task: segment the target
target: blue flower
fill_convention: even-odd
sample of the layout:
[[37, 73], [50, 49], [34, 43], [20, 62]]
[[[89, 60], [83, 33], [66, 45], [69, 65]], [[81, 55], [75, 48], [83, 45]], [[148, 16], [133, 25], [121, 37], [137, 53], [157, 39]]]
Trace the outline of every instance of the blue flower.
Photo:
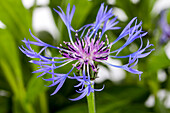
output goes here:
[[[46, 74], [50, 74], [52, 77], [42, 80], [48, 81], [52, 81], [52, 84], [48, 87], [57, 86], [56, 90], [50, 95], [56, 94], [60, 89], [63, 85], [66, 79], [75, 79], [80, 83], [74, 87], [80, 88], [76, 92], [81, 94], [76, 99], [69, 99], [73, 101], [79, 100], [86, 96], [88, 96], [95, 91], [101, 91], [104, 87], [100, 89], [96, 89], [92, 86], [94, 86], [94, 81], [96, 78], [96, 73], [98, 72], [98, 68], [95, 62], [100, 62], [114, 67], [123, 69], [131, 73], [141, 75], [143, 72], [133, 68], [138, 62], [139, 58], [143, 58], [149, 55], [154, 49], [147, 49], [154, 45], [149, 43], [149, 39], [147, 45], [143, 49], [143, 42], [142, 38], [148, 33], [143, 31], [141, 26], [143, 22], [137, 23], [137, 19], [135, 16], [122, 31], [116, 40], [110, 43], [106, 35], [104, 36], [105, 32], [109, 30], [116, 30], [121, 28], [115, 26], [119, 22], [115, 20], [118, 18], [114, 16], [112, 9], [107, 10], [108, 6], [104, 7], [104, 3], [101, 5], [97, 15], [95, 23], [85, 25], [78, 30], [74, 30], [71, 24], [72, 19], [75, 11], [75, 7], [74, 5], [70, 13], [70, 4], [68, 4], [66, 14], [65, 14], [63, 10], [58, 6], [59, 10], [55, 9], [54, 10], [60, 16], [67, 28], [69, 36], [70, 42], [63, 42], [63, 46], [61, 43], [60, 47], [56, 47], [43, 42], [33, 35], [30, 29], [30, 35], [37, 41], [35, 42], [24, 39], [23, 41], [28, 49], [22, 46], [18, 48], [27, 56], [31, 58], [35, 58], [36, 59], [29, 62], [36, 64], [40, 68], [32, 73], [42, 73], [38, 77], [44, 76]], [[128, 55], [123, 56], [119, 56], [119, 54], [124, 48], [132, 43], [132, 42], [137, 39], [141, 40], [141, 45], [139, 49], [135, 52]], [[112, 64], [107, 61], [108, 57], [117, 58], [129, 58], [129, 63], [122, 65], [118, 65]], [[127, 37], [127, 39], [123, 46], [113, 51], [111, 51], [112, 46], [124, 37]], [[46, 49], [49, 48], [54, 48], [60, 52], [61, 57], [54, 57], [47, 54]], [[72, 68], [66, 74], [60, 73], [56, 73], [58, 69], [70, 63], [72, 63]], [[42, 48], [39, 52], [35, 52], [30, 45], [42, 46]], [[74, 76], [70, 76], [74, 68], [82, 72], [78, 75], [74, 73]], [[75, 39], [72, 38], [72, 32], [75, 33]]]
[[170, 26], [167, 21], [166, 14], [166, 10], [164, 10], [161, 12], [160, 25], [162, 32], [161, 39], [160, 37], [160, 42], [161, 44], [166, 43], [169, 39], [170, 41]]

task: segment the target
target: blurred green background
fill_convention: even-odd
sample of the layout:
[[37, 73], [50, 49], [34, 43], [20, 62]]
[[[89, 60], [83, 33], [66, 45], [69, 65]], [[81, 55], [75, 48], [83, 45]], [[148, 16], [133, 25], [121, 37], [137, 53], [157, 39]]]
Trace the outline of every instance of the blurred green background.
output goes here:
[[[0, 43], [0, 113], [88, 113], [86, 98], [75, 102], [69, 101], [68, 98], [75, 98], [77, 95], [73, 86], [78, 82], [70, 80], [67, 80], [63, 86], [57, 94], [53, 96], [49, 96], [55, 89], [55, 87], [50, 88], [46, 87], [47, 83], [40, 78], [37, 78], [37, 74], [30, 73], [38, 68], [34, 65], [29, 63], [30, 58], [28, 58], [17, 48], [25, 43], [21, 42], [24, 38], [33, 40], [29, 33], [29, 28], [33, 30], [31, 31], [42, 40], [47, 43], [57, 46], [64, 40], [67, 41], [69, 40], [66, 28], [62, 21], [57, 14], [51, 9], [60, 5], [65, 12], [68, 3], [76, 6], [76, 11], [72, 23], [73, 28], [77, 29], [86, 24], [94, 22], [101, 3], [105, 3], [110, 8], [114, 8], [115, 14], [119, 16], [119, 22], [118, 26], [122, 27], [121, 30], [107, 32], [109, 40], [111, 41], [115, 40], [123, 28], [133, 17], [138, 17], [138, 21], [143, 20], [143, 30], [148, 32], [148, 35], [143, 38], [145, 46], [148, 38], [154, 45], [155, 50], [147, 57], [139, 60], [138, 69], [143, 71], [141, 82], [138, 80], [138, 76], [127, 72], [125, 72], [125, 77], [118, 81], [112, 81], [108, 79], [95, 85], [96, 88], [101, 88], [104, 83], [106, 88], [103, 91], [95, 93], [96, 99], [96, 105], [97, 113], [170, 113], [170, 56], [168, 59], [168, 55], [170, 51], [170, 42], [162, 44], [158, 43], [162, 32], [159, 25], [160, 13], [161, 9], [159, 7], [165, 0], [109, 0], [45, 0], [48, 2], [41, 3], [37, 0], [0, 0]], [[141, 42], [135, 41], [132, 45], [126, 48], [122, 54], [127, 54], [133, 50], [128, 48], [139, 47]], [[129, 60], [127, 59], [119, 59], [123, 65]], [[42, 27], [40, 21], [47, 23], [48, 27]], [[50, 50], [52, 55], [59, 55], [55, 50]], [[52, 24], [46, 22], [45, 18], [51, 19]], [[44, 17], [40, 17], [37, 12], [41, 12]], [[170, 25], [170, 12], [167, 16]], [[119, 44], [125, 43], [125, 39], [122, 39]], [[38, 51], [41, 48], [35, 47], [33, 48]], [[46, 15], [46, 11], [50, 12], [50, 15]], [[34, 16], [39, 19], [35, 21]], [[118, 44], [113, 46], [115, 47], [119, 46]], [[161, 7], [163, 10], [166, 7]], [[31, 2], [29, 6], [28, 1]], [[113, 72], [109, 74], [112, 76]], [[108, 72], [110, 71], [107, 66]], [[50, 28], [54, 28], [51, 31]]]

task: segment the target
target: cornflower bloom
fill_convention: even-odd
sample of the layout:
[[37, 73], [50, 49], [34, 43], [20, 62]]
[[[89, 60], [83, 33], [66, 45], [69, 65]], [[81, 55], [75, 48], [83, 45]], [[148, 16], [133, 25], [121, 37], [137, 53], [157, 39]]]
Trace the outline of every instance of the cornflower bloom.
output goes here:
[[[46, 74], [51, 74], [51, 77], [47, 79], [42, 78], [46, 81], [52, 81], [52, 84], [48, 87], [57, 86], [56, 90], [50, 95], [56, 94], [63, 85], [66, 79], [75, 79], [80, 83], [74, 87], [80, 88], [76, 92], [81, 94], [77, 98], [69, 100], [75, 101], [81, 99], [87, 95], [89, 95], [95, 91], [101, 91], [104, 87], [100, 89], [96, 89], [93, 87], [94, 81], [97, 77], [98, 68], [96, 63], [98, 62], [109, 65], [114, 67], [123, 69], [131, 73], [141, 75], [142, 72], [132, 68], [138, 63], [138, 58], [143, 58], [149, 55], [154, 49], [148, 49], [152, 44], [147, 43], [146, 47], [143, 47], [142, 37], [148, 33], [143, 31], [141, 27], [142, 23], [137, 24], [137, 17], [133, 18], [127, 25], [120, 34], [116, 40], [110, 43], [106, 35], [104, 35], [106, 31], [111, 30], [116, 30], [121, 28], [114, 26], [119, 22], [115, 20], [118, 18], [114, 16], [112, 9], [107, 10], [108, 6], [104, 7], [104, 3], [102, 3], [98, 12], [95, 23], [85, 25], [78, 30], [74, 30], [71, 24], [72, 19], [75, 11], [75, 7], [74, 5], [70, 13], [70, 4], [67, 5], [66, 15], [58, 5], [59, 10], [53, 9], [60, 16], [67, 28], [69, 36], [70, 42], [63, 42], [64, 44], [60, 44], [60, 47], [56, 47], [45, 43], [36, 37], [30, 32], [31, 36], [37, 41], [35, 42], [24, 39], [23, 41], [26, 45], [27, 49], [23, 47], [19, 47], [22, 52], [31, 58], [37, 58], [40, 60], [32, 60], [29, 62], [39, 65], [39, 69], [32, 73], [37, 73], [42, 72], [38, 77], [40, 77]], [[137, 39], [139, 39], [141, 42], [140, 48], [135, 52], [125, 56], [119, 56], [118, 54], [127, 46]], [[128, 58], [129, 62], [123, 66], [112, 64], [107, 61], [108, 57], [117, 58]], [[126, 41], [123, 46], [111, 52], [112, 45], [125, 37], [129, 37]], [[53, 57], [48, 55], [46, 51], [47, 48], [54, 48], [60, 51], [61, 57]], [[66, 74], [56, 73], [57, 69], [62, 67], [66, 65], [72, 62], [72, 68]], [[43, 47], [38, 53], [31, 48], [30, 44]], [[73, 73], [74, 76], [70, 76], [74, 68], [80, 71], [79, 76]], [[72, 38], [71, 32], [75, 32], [75, 38]], [[43, 51], [46, 55], [44, 57], [42, 54]], [[134, 23], [134, 26], [131, 25]]]
[[168, 42], [166, 41], [170, 40], [170, 26], [167, 21], [167, 16], [166, 18], [167, 14], [166, 16], [166, 10], [164, 10], [161, 12], [160, 25], [162, 32], [162, 34], [160, 39], [160, 43], [162, 44]]

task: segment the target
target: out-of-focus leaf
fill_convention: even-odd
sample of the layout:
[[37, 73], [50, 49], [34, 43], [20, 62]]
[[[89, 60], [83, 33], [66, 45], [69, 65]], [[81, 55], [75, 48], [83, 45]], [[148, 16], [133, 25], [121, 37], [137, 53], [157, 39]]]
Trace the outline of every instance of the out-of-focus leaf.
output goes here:
[[58, 112], [55, 113], [88, 113], [88, 109], [86, 104], [77, 104], [75, 105], [74, 105], [67, 107], [62, 110], [61, 110]]
[[[12, 92], [11, 90], [12, 90], [10, 86], [10, 83], [9, 85], [5, 76], [3, 76], [4, 73], [3, 72], [1, 64], [2, 66], [1, 62], [2, 63], [0, 59], [0, 76], [1, 74], [0, 79], [0, 89], [2, 89], [7, 91]], [[1, 59], [2, 59], [1, 55], [0, 58]]]
[[167, 11], [167, 19], [169, 25], [170, 23], [170, 9], [168, 10]]
[[19, 93], [18, 89], [17, 84], [14, 77], [8, 64], [6, 64], [8, 63], [3, 60], [5, 59], [1, 59], [0, 62], [1, 60], [1, 68], [3, 69], [6, 80], [8, 81], [7, 84], [9, 84], [11, 89], [13, 92], [13, 93], [17, 95], [18, 93], [19, 95]]
[[2, 72], [6, 75], [4, 75], [6, 79], [7, 78], [9, 84], [11, 84], [11, 87], [14, 87], [16, 88], [13, 88], [13, 92], [15, 89], [15, 93], [18, 89], [17, 88], [17, 84], [20, 84], [22, 88], [23, 85], [22, 80], [22, 79], [20, 63], [19, 59], [19, 55], [17, 54], [18, 52], [16, 44], [15, 45], [14, 40], [13, 38], [7, 30], [0, 30], [0, 48], [2, 48], [1, 53], [0, 51], [0, 55], [2, 58], [0, 60], [4, 60], [0, 62], [3, 64], [1, 65], [4, 72]]
[[82, 1], [73, 0], [71, 3], [71, 5], [75, 5], [76, 7], [75, 14], [73, 18], [72, 25], [72, 27], [73, 25], [75, 29], [80, 29], [78, 28], [82, 27], [82, 25], [87, 18], [87, 16], [90, 12], [92, 8], [92, 6], [93, 4], [87, 0], [80, 0]]
[[56, 45], [56, 41], [55, 43], [54, 41], [51, 34], [49, 32], [45, 31], [40, 31], [42, 32], [39, 32], [37, 37], [44, 42], [49, 44], [52, 45]]
[[10, 111], [10, 109], [8, 105], [9, 103], [9, 99], [6, 97], [0, 96], [0, 113], [9, 113]]
[[[141, 102], [143, 103], [147, 97], [148, 94], [147, 89], [145, 89], [134, 84], [135, 85], [131, 85], [125, 84], [127, 85], [117, 86], [111, 85], [111, 83], [107, 82], [104, 83], [107, 87], [106, 86], [103, 92], [95, 92], [97, 93], [96, 96], [97, 108], [97, 112], [102, 113], [110, 112], [115, 111], [115, 113], [123, 113], [121, 112], [126, 111], [125, 108], [125, 106], [132, 105], [133, 103], [140, 104]], [[140, 108], [143, 109], [147, 109], [144, 107]], [[135, 109], [135, 107], [131, 109]]]
[[169, 113], [168, 109], [166, 109], [165, 105], [164, 107], [164, 102], [159, 99], [161, 98], [157, 97], [155, 99], [155, 108], [158, 113]]
[[46, 97], [45, 93], [41, 93], [40, 96], [40, 101], [41, 113], [48, 113], [48, 106], [47, 95]]
[[35, 98], [38, 98], [38, 94], [39, 95], [45, 91], [46, 91], [48, 87], [44, 85], [46, 84], [44, 83], [45, 81], [41, 79], [43, 78], [37, 78], [37, 76], [35, 74], [33, 75], [32, 76], [28, 83], [27, 90], [27, 100], [30, 102], [36, 102], [34, 101], [38, 99]]
[[1, 52], [0, 53], [1, 56], [5, 59], [6, 59], [6, 60], [11, 67], [13, 67], [13, 71], [14, 71], [16, 75], [21, 76], [21, 70], [19, 56], [19, 51], [18, 47], [17, 47], [14, 39], [7, 30], [4, 30], [0, 29], [0, 48], [2, 48]]
[[[31, 26], [31, 16], [29, 12], [23, 6], [21, 1], [17, 1], [9, 0], [3, 1], [1, 0], [0, 3], [0, 19], [6, 26], [6, 30], [4, 30], [0, 31], [1, 39], [0, 38], [1, 48], [3, 48], [3, 49], [1, 53], [4, 58], [5, 61], [6, 59], [7, 64], [10, 65], [11, 71], [12, 72], [14, 77], [15, 77], [14, 81], [17, 81], [18, 86], [21, 87], [18, 89], [22, 90], [23, 93], [24, 91], [24, 87], [22, 74], [21, 67], [21, 63], [19, 57], [19, 50], [17, 46], [17, 44], [23, 42], [20, 40], [27, 36], [30, 36], [28, 31], [30, 26]], [[6, 76], [8, 76], [7, 74]]]
[[31, 16], [29, 12], [23, 6], [21, 0], [17, 1], [9, 0], [4, 1], [0, 0], [0, 19], [6, 26], [5, 30], [0, 30], [0, 48], [2, 49], [0, 53], [1, 61], [2, 64], [1, 67], [3, 71], [4, 76], [7, 80], [13, 90], [14, 95], [11, 96], [13, 96], [13, 100], [12, 109], [14, 113], [25, 112], [35, 113], [34, 112], [34, 111], [31, 104], [26, 102], [25, 97], [25, 90], [23, 80], [23, 75], [27, 77], [27, 73], [23, 72], [22, 74], [22, 68], [27, 68], [26, 64], [22, 67], [21, 65], [20, 54], [21, 53], [17, 45], [23, 41], [20, 40], [26, 37], [31, 37], [29, 34], [29, 29], [31, 25]]
[[140, 104], [136, 103], [138, 104], [133, 103], [135, 104], [130, 104], [126, 106], [122, 107], [124, 108], [118, 112], [121, 113], [151, 113], [151, 111], [147, 108], [143, 105], [145, 104]]
[[158, 69], [160, 69], [170, 66], [170, 61], [166, 55], [166, 54], [163, 47], [160, 49], [156, 49], [149, 57], [147, 61], [148, 64], [146, 68], [145, 69], [149, 72], [157, 72]]
[[28, 33], [28, 29], [31, 25], [31, 16], [29, 12], [23, 7], [21, 0], [16, 0], [18, 1], [12, 0], [1, 0], [0, 3], [0, 19], [7, 27], [7, 28], [11, 34], [16, 38], [14, 39], [18, 39], [20, 40], [27, 36], [28, 36], [29, 32]]
[[142, 19], [143, 24], [143, 28], [146, 29], [150, 29], [151, 27], [152, 25], [153, 27], [151, 15], [151, 11], [156, 0], [141, 0], [136, 4], [134, 4], [130, 1], [132, 0], [116, 0], [116, 6], [122, 9], [123, 9], [129, 18], [130, 19], [132, 19], [134, 17], [139, 17], [137, 18], [141, 21]]

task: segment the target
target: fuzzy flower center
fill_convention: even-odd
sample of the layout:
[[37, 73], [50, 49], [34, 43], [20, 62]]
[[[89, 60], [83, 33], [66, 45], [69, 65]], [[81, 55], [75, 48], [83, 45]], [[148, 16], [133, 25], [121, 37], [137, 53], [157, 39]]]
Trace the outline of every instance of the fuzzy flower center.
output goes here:
[[80, 38], [79, 39], [78, 34], [75, 35], [75, 40], [74, 45], [69, 42], [63, 42], [64, 44], [64, 46], [60, 44], [60, 53], [63, 57], [74, 60], [77, 60], [79, 64], [76, 66], [78, 70], [79, 69], [83, 66], [81, 65], [84, 64], [88, 65], [88, 64], [92, 67], [93, 71], [97, 72], [97, 69], [95, 65], [95, 61], [103, 60], [107, 60], [109, 55], [110, 49], [108, 46], [109, 42], [107, 36], [106, 37], [104, 41], [100, 41], [100, 40], [99, 36], [97, 34], [92, 38], [88, 37], [88, 36], [84, 38]]

